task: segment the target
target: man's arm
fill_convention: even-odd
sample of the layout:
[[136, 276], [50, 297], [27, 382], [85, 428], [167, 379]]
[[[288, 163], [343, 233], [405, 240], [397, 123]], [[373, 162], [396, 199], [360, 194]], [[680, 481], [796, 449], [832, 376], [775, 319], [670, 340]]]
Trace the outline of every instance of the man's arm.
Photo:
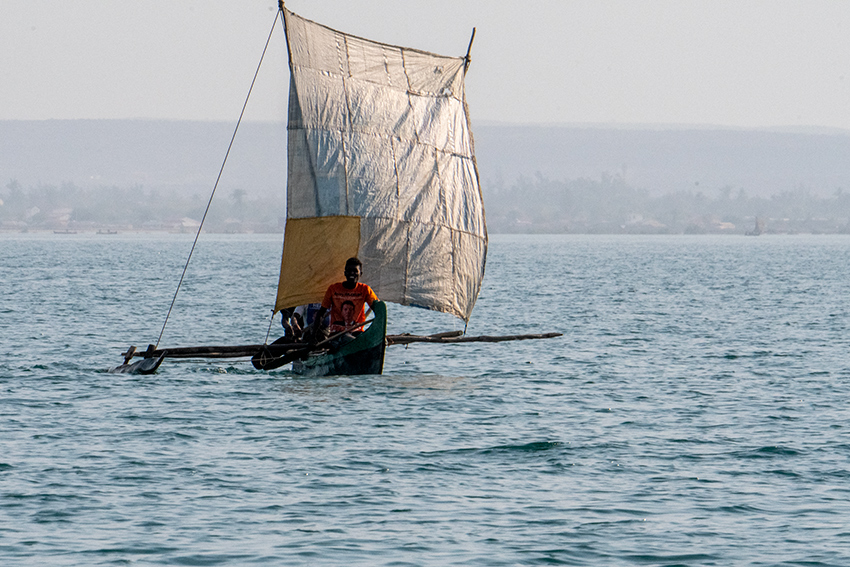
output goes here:
[[379, 301], [379, 299], [370, 286], [367, 285], [367, 290], [365, 300], [367, 304], [371, 307], [375, 301]]
[[284, 329], [286, 333], [293, 334], [293, 328], [291, 324], [291, 320], [294, 308], [285, 308], [280, 311], [281, 313], [281, 324]]
[[318, 330], [321, 327], [323, 319], [328, 311], [328, 309], [322, 306], [316, 313], [312, 322], [311, 326], [314, 330]]

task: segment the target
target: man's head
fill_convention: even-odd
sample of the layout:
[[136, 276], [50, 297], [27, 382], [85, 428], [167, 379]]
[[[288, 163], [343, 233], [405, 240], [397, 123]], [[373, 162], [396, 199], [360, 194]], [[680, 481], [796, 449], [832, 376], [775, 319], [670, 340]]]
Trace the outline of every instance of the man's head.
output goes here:
[[352, 301], [347, 300], [342, 303], [341, 307], [341, 311], [345, 322], [353, 321], [354, 315], [355, 307]]
[[352, 257], [346, 261], [344, 273], [347, 283], [352, 284], [356, 284], [362, 274], [362, 263], [357, 257]]

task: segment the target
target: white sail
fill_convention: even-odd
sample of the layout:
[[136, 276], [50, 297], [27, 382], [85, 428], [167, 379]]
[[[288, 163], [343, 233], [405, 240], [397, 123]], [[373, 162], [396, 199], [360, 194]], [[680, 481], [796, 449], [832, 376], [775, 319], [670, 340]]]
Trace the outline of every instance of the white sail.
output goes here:
[[483, 276], [488, 239], [464, 91], [466, 58], [439, 56], [421, 51], [373, 42], [336, 31], [284, 11], [291, 72], [289, 102], [287, 222], [276, 310], [321, 299], [328, 284], [341, 279], [345, 258], [357, 255], [364, 263], [363, 281], [369, 284], [382, 300], [450, 313], [467, 321], [477, 298]]

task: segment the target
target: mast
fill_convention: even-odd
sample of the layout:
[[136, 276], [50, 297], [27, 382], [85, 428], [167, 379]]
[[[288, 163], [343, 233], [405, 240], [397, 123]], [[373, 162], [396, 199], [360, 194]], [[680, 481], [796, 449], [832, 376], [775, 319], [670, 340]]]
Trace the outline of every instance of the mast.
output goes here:
[[[470, 56], [471, 49], [474, 39], [476, 31], [476, 27], [473, 27], [471, 37], [468, 46], [467, 52], [464, 58], [465, 63], [464, 66], [464, 74], [468, 69], [469, 65], [471, 61]], [[281, 0], [281, 5], [283, 1]]]
[[287, 12], [285, 8], [284, 0], [279, 0], [279, 11], [281, 15], [286, 41], [287, 50], [290, 69], [290, 73], [292, 69], [292, 58], [287, 21]]

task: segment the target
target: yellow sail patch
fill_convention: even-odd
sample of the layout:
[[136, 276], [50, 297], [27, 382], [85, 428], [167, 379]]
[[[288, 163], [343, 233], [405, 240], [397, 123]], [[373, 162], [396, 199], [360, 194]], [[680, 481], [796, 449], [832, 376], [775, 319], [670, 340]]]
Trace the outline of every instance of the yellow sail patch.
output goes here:
[[344, 279], [344, 264], [347, 259], [357, 255], [360, 245], [360, 216], [331, 216], [294, 219], [288, 219], [285, 228], [285, 234], [278, 291], [275, 306], [275, 312], [285, 308], [321, 301], [328, 286]]

